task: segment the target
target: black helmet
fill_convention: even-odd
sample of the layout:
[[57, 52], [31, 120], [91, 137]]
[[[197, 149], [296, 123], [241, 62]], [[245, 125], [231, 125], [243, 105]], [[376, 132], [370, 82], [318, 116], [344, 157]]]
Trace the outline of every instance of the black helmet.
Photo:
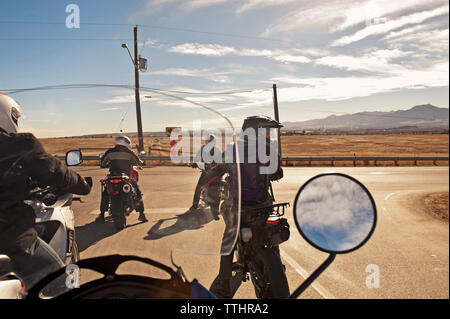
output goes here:
[[283, 125], [267, 116], [250, 116], [245, 119], [242, 126], [242, 130], [244, 131], [248, 128], [250, 128], [250, 127], [255, 129], [260, 128], [279, 128], [283, 127]]

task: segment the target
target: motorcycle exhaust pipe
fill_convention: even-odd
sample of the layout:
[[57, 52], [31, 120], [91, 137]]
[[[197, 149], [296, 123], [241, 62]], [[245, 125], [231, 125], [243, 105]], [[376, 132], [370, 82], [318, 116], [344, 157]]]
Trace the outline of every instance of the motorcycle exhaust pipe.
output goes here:
[[122, 188], [123, 192], [126, 194], [130, 193], [132, 189], [131, 185], [129, 184], [124, 184]]

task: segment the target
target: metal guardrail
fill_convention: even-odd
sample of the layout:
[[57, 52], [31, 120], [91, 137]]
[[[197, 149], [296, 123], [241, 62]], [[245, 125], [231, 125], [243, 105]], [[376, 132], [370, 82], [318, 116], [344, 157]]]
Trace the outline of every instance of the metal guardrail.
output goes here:
[[353, 166], [357, 166], [357, 161], [373, 161], [375, 166], [378, 166], [378, 162], [394, 162], [396, 166], [399, 166], [399, 161], [408, 161], [413, 162], [416, 167], [419, 161], [432, 161], [433, 165], [437, 165], [437, 161], [449, 161], [449, 157], [429, 157], [423, 156], [405, 157], [403, 156], [399, 157], [367, 156], [333, 156], [331, 157], [283, 157], [282, 159], [288, 167], [290, 161], [293, 162], [308, 162], [309, 166], [311, 166], [312, 162], [322, 161], [323, 162], [330, 162], [331, 166], [335, 166], [335, 162], [349, 161], [353, 161]]
[[[329, 162], [334, 167], [336, 162], [351, 161], [356, 168], [358, 161], [373, 161], [376, 167], [381, 162], [394, 162], [396, 166], [399, 166], [399, 161], [408, 161], [412, 163], [416, 166], [418, 165], [418, 161], [428, 161], [433, 163], [433, 165], [437, 165], [437, 161], [449, 161], [449, 157], [422, 156], [406, 157], [402, 156], [400, 157], [368, 156], [329, 156], [325, 157], [321, 156], [315, 156], [311, 157], [281, 157], [282, 164], [288, 166], [290, 162], [307, 162], [308, 166], [312, 166], [312, 162]], [[141, 158], [147, 161], [171, 161], [171, 156], [146, 156]], [[96, 161], [100, 160], [98, 156], [83, 156], [83, 160], [89, 161], [93, 160]], [[192, 157], [187, 158], [179, 157], [180, 161], [187, 162], [192, 162]], [[64, 156], [56, 156], [60, 159], [64, 160]]]

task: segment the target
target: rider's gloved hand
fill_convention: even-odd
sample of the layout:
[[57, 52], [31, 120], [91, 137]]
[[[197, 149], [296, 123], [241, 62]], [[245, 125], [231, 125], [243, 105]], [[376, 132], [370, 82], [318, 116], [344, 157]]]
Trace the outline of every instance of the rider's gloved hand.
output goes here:
[[70, 193], [80, 195], [87, 195], [90, 193], [91, 187], [81, 175], [77, 174], [78, 178], [78, 180], [77, 184], [71, 187], [67, 188], [64, 189], [59, 192], [63, 193]]

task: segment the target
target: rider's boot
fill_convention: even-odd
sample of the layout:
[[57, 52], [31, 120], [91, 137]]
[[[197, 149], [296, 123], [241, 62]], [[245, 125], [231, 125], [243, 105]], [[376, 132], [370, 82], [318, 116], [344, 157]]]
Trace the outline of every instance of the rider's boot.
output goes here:
[[139, 211], [139, 216], [138, 220], [142, 222], [146, 222], [148, 221], [144, 213], [144, 205], [142, 199], [140, 199], [137, 205], [136, 210], [138, 213]]
[[229, 279], [217, 279], [217, 281], [211, 286], [210, 290], [217, 298], [222, 299], [230, 299], [232, 298], [231, 287], [231, 280]]
[[103, 211], [101, 211], [99, 216], [97, 217], [95, 221], [98, 222], [104, 223], [103, 222], [105, 221], [104, 216], [105, 212]]
[[211, 206], [211, 210], [214, 220], [220, 220], [219, 217], [219, 205], [214, 205], [216, 204], [212, 205]]
[[139, 215], [138, 220], [142, 222], [146, 222], [148, 221], [144, 213], [143, 212], [139, 212]]

